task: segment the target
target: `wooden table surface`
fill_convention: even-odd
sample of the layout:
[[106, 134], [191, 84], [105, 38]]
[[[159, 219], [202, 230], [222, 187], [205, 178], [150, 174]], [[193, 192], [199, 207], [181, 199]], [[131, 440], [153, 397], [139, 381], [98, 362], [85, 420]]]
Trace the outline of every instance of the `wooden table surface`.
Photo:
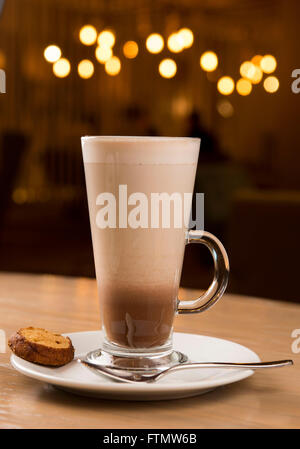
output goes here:
[[[21, 375], [12, 368], [9, 361], [10, 350], [0, 354], [0, 428], [300, 428], [300, 354], [292, 352], [292, 331], [300, 327], [300, 305], [234, 295], [226, 295], [212, 310], [200, 315], [183, 315], [176, 318], [174, 327], [177, 331], [198, 333], [232, 340], [245, 345], [257, 352], [263, 360], [293, 358], [296, 365], [287, 368], [258, 372], [253, 376], [240, 382], [219, 388], [205, 395], [186, 399], [152, 402], [123, 402], [81, 397], [57, 390], [53, 387]], [[44, 275], [25, 275], [0, 273], [0, 328], [6, 332], [7, 337], [20, 327], [32, 325], [63, 333], [99, 329], [98, 301], [95, 281], [81, 278], [68, 278]], [[181, 294], [185, 299], [195, 296], [195, 291], [182, 289]]]

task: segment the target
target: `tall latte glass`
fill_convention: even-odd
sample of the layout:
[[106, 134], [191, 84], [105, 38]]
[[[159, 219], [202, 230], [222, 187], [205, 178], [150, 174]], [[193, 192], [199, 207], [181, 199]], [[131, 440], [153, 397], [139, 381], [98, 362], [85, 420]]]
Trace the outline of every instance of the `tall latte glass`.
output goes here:
[[[101, 350], [91, 352], [88, 357], [93, 363], [141, 369], [145, 369], [158, 365], [169, 365], [187, 360], [184, 355], [174, 350], [172, 346], [173, 321], [177, 313], [202, 312], [211, 306], [222, 296], [227, 284], [229, 265], [225, 249], [215, 236], [201, 230], [188, 231], [188, 226], [200, 143], [199, 139], [187, 138], [101, 136], [82, 137], [82, 145], [94, 255], [104, 339]], [[193, 242], [205, 244], [210, 250], [215, 264], [215, 274], [211, 286], [201, 297], [191, 301], [179, 301], [178, 295], [185, 245]]]

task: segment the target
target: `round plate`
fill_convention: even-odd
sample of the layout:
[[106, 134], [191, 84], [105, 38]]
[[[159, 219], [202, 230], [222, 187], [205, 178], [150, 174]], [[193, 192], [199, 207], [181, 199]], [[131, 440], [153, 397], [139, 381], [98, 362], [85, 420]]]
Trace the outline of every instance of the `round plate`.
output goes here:
[[[34, 364], [26, 361], [12, 354], [11, 359], [12, 366], [21, 373], [32, 378], [49, 383], [59, 388], [78, 394], [118, 400], [158, 400], [182, 398], [202, 394], [219, 386], [229, 384], [246, 378], [254, 374], [253, 370], [229, 369], [210, 369], [188, 370], [171, 373], [155, 383], [140, 383], [132, 384], [117, 382], [93, 372], [75, 360], [62, 367], [52, 368]], [[258, 355], [246, 347], [230, 341], [217, 338], [185, 333], [174, 333], [174, 349], [182, 352], [187, 355], [190, 361], [241, 362], [260, 362]], [[102, 342], [103, 336], [101, 331], [91, 331], [67, 334], [72, 340], [75, 350], [75, 357], [84, 355], [89, 351], [99, 348]]]

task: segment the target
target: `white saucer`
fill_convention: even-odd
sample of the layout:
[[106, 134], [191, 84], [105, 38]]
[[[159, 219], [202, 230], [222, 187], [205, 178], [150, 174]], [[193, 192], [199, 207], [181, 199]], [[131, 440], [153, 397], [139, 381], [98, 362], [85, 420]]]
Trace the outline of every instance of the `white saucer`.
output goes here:
[[[202, 394], [215, 388], [247, 378], [253, 374], [253, 370], [225, 369], [206, 369], [181, 371], [172, 373], [153, 384], [130, 384], [113, 381], [106, 377], [96, 374], [75, 360], [65, 366], [57, 368], [50, 368], [28, 362], [12, 354], [11, 363], [14, 368], [26, 376], [43, 381], [65, 390], [82, 395], [119, 400], [158, 400], [182, 398]], [[174, 348], [186, 354], [191, 361], [221, 361], [244, 362], [260, 362], [258, 355], [246, 347], [230, 341], [206, 336], [184, 333], [174, 333]], [[88, 331], [68, 334], [72, 341], [75, 348], [75, 357], [82, 355], [101, 346], [103, 336], [101, 331]]]

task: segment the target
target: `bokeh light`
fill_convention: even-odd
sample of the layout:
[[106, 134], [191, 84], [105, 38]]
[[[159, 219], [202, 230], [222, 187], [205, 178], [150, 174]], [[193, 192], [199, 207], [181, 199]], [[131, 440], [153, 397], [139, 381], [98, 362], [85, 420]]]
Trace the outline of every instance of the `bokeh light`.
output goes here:
[[172, 113], [174, 116], [181, 117], [185, 117], [192, 112], [193, 104], [193, 103], [190, 98], [185, 96], [186, 95], [180, 95], [175, 97], [172, 101], [171, 106]]
[[279, 88], [279, 81], [277, 77], [273, 76], [268, 76], [264, 81], [264, 89], [269, 93], [275, 93]]
[[159, 53], [163, 50], [164, 46], [164, 42], [163, 38], [160, 34], [156, 33], [152, 33], [154, 34], [149, 35], [146, 41], [146, 47], [149, 52], [155, 54]]
[[251, 60], [252, 61], [245, 61], [240, 67], [240, 72], [242, 77], [246, 78], [251, 81], [252, 84], [257, 84], [262, 80], [263, 74], [263, 73], [259, 65], [262, 58], [263, 57], [259, 55], [255, 55]]
[[111, 48], [107, 46], [98, 46], [95, 51], [95, 55], [97, 60], [101, 63], [103, 64], [105, 63], [112, 57], [113, 53]]
[[242, 78], [238, 80], [236, 84], [236, 89], [239, 94], [243, 96], [246, 96], [250, 94], [252, 90], [252, 85], [250, 81], [246, 79]]
[[257, 66], [260, 66], [260, 63], [263, 57], [262, 55], [255, 55], [251, 60], [252, 63]]
[[120, 59], [116, 56], [113, 56], [112, 58], [108, 60], [105, 64], [105, 70], [108, 75], [114, 76], [118, 75], [121, 69], [121, 63]]
[[171, 59], [167, 58], [167, 59], [162, 60], [159, 65], [159, 72], [162, 77], [169, 79], [175, 76], [175, 75], [177, 71], [177, 66], [175, 61]]
[[261, 82], [259, 81], [261, 81], [263, 77], [263, 73], [261, 69], [257, 66], [255, 66], [255, 72], [251, 79], [252, 84], [257, 84]]
[[260, 67], [262, 70], [264, 72], [268, 74], [274, 72], [277, 66], [277, 62], [274, 56], [270, 55], [266, 55], [261, 59], [260, 63]]
[[133, 59], [138, 55], [139, 47], [138, 49], [138, 44], [134, 41], [128, 41], [124, 44], [123, 48], [123, 52], [125, 57], [129, 59]]
[[68, 76], [70, 72], [71, 68], [70, 62], [65, 58], [61, 58], [53, 64], [53, 72], [55, 75], [56, 76], [60, 78], [64, 78]]
[[202, 69], [208, 72], [214, 71], [217, 68], [218, 64], [218, 58], [216, 54], [214, 52], [210, 51], [207, 51], [203, 53], [200, 58], [200, 65]]
[[12, 198], [15, 203], [20, 204], [25, 204], [28, 199], [28, 194], [26, 189], [22, 188], [17, 188], [13, 191], [12, 196]]
[[242, 63], [240, 67], [240, 75], [244, 78], [252, 79], [255, 75], [256, 69], [255, 65], [251, 62], [250, 61], [246, 61]]
[[46, 47], [44, 51], [44, 56], [47, 62], [53, 63], [60, 59], [62, 53], [60, 48], [58, 46], [54, 45], [50, 45]]
[[234, 108], [233, 106], [228, 100], [222, 99], [217, 104], [217, 110], [220, 115], [224, 118], [229, 118], [233, 116], [234, 112]]
[[79, 34], [79, 38], [82, 44], [89, 46], [94, 44], [96, 42], [97, 38], [97, 31], [95, 27], [91, 25], [84, 25], [80, 30]]
[[217, 84], [217, 88], [220, 93], [224, 95], [229, 95], [233, 92], [234, 88], [234, 81], [231, 77], [227, 76], [224, 76], [219, 79]]
[[93, 63], [89, 60], [85, 59], [86, 60], [82, 60], [78, 65], [78, 73], [80, 77], [84, 79], [88, 79], [91, 78], [94, 72], [94, 67]]
[[97, 43], [98, 41], [99, 46], [113, 47], [115, 43], [115, 37], [114, 33], [110, 30], [105, 30], [101, 32], [100, 32], [98, 36]]
[[167, 41], [167, 45], [168, 49], [172, 52], [177, 53], [181, 52], [185, 47], [184, 46], [184, 40], [179, 33], [172, 33], [169, 37]]
[[190, 48], [193, 44], [194, 40], [194, 36], [192, 31], [188, 28], [183, 28], [179, 30], [177, 34], [178, 34], [183, 41], [184, 48]]

